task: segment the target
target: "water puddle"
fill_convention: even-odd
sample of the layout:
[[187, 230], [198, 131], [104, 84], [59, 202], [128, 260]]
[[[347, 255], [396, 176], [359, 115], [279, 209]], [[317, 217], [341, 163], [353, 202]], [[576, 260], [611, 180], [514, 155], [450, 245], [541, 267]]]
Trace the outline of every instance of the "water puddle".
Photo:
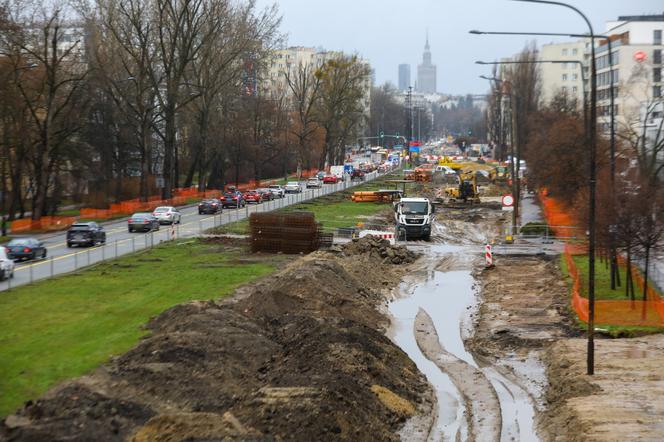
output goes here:
[[[438, 400], [437, 419], [429, 439], [433, 441], [467, 440], [467, 428], [463, 401], [457, 389], [448, 376], [422, 354], [416, 342], [413, 330], [415, 317], [419, 309], [425, 310], [433, 320], [442, 345], [446, 350], [474, 367], [479, 367], [472, 355], [466, 349], [462, 339], [469, 331], [471, 324], [470, 313], [476, 310], [478, 300], [474, 287], [475, 281], [471, 273], [472, 264], [478, 250], [477, 246], [432, 245], [423, 250], [430, 258], [431, 268], [413, 276], [411, 283], [402, 285], [402, 297], [389, 304], [389, 311], [393, 317], [392, 338], [411, 358], [433, 386]], [[506, 441], [520, 440], [524, 441], [537, 440], [533, 426], [534, 408], [527, 392], [501, 375], [498, 371], [490, 367], [481, 368], [494, 387], [500, 400], [503, 425], [501, 440]]]

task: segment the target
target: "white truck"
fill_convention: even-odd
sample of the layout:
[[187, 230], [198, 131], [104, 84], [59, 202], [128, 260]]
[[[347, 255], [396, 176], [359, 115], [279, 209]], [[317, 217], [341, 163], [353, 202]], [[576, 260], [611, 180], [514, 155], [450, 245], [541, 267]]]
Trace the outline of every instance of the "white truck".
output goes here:
[[330, 174], [338, 177], [339, 181], [343, 181], [345, 180], [344, 167], [343, 165], [335, 165], [330, 167]]
[[400, 240], [421, 239], [429, 241], [430, 239], [434, 217], [435, 207], [428, 198], [401, 198], [400, 201], [394, 203], [395, 223], [396, 235]]

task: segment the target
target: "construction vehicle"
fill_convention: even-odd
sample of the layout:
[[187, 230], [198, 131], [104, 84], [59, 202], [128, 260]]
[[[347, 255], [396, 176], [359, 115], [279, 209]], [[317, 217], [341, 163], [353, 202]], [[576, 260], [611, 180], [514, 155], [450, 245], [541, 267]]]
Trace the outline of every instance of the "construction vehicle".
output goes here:
[[475, 203], [480, 203], [479, 192], [477, 184], [477, 179], [478, 171], [466, 171], [460, 173], [458, 176], [458, 184], [455, 186], [447, 187], [444, 192], [448, 202], [455, 202], [459, 201]]
[[438, 166], [446, 166], [454, 170], [458, 170], [462, 168], [462, 164], [454, 162], [447, 156], [443, 156], [438, 162]]
[[435, 209], [430, 200], [426, 198], [401, 198], [399, 201], [394, 203], [395, 223], [397, 237], [401, 240], [422, 239], [429, 241], [431, 235]]

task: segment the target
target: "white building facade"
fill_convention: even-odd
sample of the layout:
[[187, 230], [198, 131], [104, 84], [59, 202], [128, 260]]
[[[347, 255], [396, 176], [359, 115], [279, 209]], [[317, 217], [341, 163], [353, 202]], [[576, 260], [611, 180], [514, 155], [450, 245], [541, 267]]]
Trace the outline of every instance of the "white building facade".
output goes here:
[[555, 97], [560, 94], [564, 94], [571, 98], [575, 98], [580, 105], [583, 99], [584, 81], [583, 67], [585, 47], [585, 43], [582, 40], [577, 42], [553, 43], [543, 45], [540, 50], [540, 60], [570, 61], [567, 63], [542, 63], [538, 65], [540, 69], [541, 91], [541, 98], [544, 103], [549, 103]]

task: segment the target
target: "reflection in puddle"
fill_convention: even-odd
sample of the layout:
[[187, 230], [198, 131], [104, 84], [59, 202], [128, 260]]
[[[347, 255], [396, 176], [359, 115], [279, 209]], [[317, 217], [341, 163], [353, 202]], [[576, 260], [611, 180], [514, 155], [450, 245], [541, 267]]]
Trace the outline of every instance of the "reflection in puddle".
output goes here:
[[[414, 286], [403, 286], [403, 298], [397, 299], [388, 306], [393, 318], [392, 338], [411, 358], [433, 386], [436, 391], [438, 403], [438, 416], [429, 440], [466, 440], [468, 436], [463, 403], [458, 391], [448, 376], [422, 354], [416, 342], [413, 329], [415, 316], [420, 308], [426, 311], [433, 320], [442, 345], [446, 350], [474, 367], [478, 366], [471, 354], [465, 348], [462, 337], [466, 331], [461, 329], [470, 323], [469, 312], [478, 305], [474, 286], [475, 281], [471, 274], [472, 264], [476, 257], [477, 247], [434, 245], [424, 250], [438, 270], [427, 270], [412, 275], [418, 283]], [[503, 429], [500, 440], [537, 440], [533, 427], [534, 409], [528, 395], [523, 389], [506, 379], [492, 367], [481, 368], [495, 388], [500, 401], [503, 418]]]

